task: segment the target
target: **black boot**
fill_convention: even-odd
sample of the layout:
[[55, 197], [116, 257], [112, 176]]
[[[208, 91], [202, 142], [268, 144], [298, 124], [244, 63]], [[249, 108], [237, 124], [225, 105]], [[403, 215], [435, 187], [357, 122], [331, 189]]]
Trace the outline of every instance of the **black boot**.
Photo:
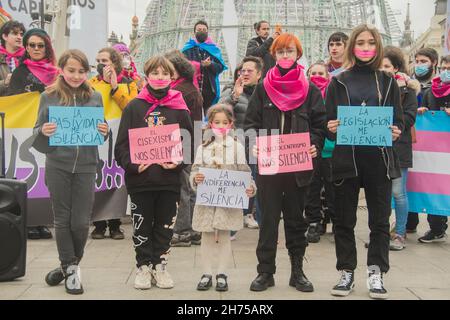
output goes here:
[[273, 274], [267, 273], [260, 273], [251, 284], [250, 290], [258, 292], [267, 290], [268, 287], [272, 287], [275, 285], [274, 281]]
[[308, 280], [303, 271], [303, 256], [296, 256], [290, 255], [291, 265], [291, 275], [289, 283], [290, 287], [295, 287], [298, 291], [305, 292], [313, 292], [314, 290], [312, 283]]

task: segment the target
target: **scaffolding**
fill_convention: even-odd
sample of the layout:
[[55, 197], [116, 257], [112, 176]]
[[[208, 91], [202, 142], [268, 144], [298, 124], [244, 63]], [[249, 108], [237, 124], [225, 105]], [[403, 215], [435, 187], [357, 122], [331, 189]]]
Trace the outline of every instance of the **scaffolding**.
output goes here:
[[[272, 26], [280, 23], [284, 30], [296, 34], [301, 40], [304, 50], [304, 57], [307, 62], [313, 62], [326, 59], [328, 55], [327, 44], [328, 37], [337, 30], [349, 34], [353, 28], [362, 23], [369, 23], [376, 26], [380, 31], [386, 44], [396, 43], [401, 37], [401, 32], [387, 0], [238, 0], [234, 0], [235, 12], [230, 13], [223, 3], [228, 1], [206, 0], [151, 0], [147, 8], [147, 14], [139, 33], [138, 48], [135, 54], [137, 63], [141, 68], [147, 59], [156, 54], [160, 54], [175, 48], [180, 49], [189, 38], [193, 36], [193, 27], [198, 20], [203, 19], [208, 22], [210, 35], [213, 39], [222, 49], [224, 60], [228, 63], [228, 58], [233, 55], [233, 61], [241, 61], [245, 54], [248, 40], [255, 36], [254, 23], [260, 20], [268, 20]], [[223, 33], [226, 28], [231, 28], [236, 36], [237, 46], [226, 46]], [[228, 15], [237, 16], [238, 24], [234, 26], [222, 23]], [[222, 77], [223, 82], [231, 79], [233, 70], [229, 70]]]

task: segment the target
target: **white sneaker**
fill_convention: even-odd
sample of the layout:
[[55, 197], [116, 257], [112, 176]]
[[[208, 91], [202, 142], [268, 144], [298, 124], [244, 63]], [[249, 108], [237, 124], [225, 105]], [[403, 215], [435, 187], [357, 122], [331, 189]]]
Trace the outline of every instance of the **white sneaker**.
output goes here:
[[368, 267], [368, 275], [367, 284], [369, 291], [369, 296], [373, 299], [388, 299], [389, 295], [387, 291], [384, 286], [384, 282], [383, 275], [380, 271], [379, 267], [377, 266], [372, 266]]
[[170, 289], [174, 287], [174, 283], [170, 275], [166, 269], [166, 265], [164, 264], [158, 264], [160, 265], [156, 265], [155, 270], [152, 270], [153, 276], [153, 281], [155, 285], [159, 288], [164, 289]]
[[252, 214], [249, 214], [244, 216], [244, 226], [250, 229], [258, 229], [259, 227], [258, 223], [254, 219]]
[[148, 265], [144, 265], [139, 268], [138, 269], [136, 273], [135, 281], [134, 285], [135, 289], [142, 290], [147, 290], [151, 288], [152, 284], [152, 274], [150, 269]]

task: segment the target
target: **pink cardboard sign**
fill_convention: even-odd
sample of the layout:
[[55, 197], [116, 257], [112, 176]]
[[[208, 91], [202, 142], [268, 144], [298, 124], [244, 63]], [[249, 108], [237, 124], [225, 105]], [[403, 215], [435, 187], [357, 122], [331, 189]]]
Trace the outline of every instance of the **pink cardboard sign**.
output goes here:
[[180, 132], [180, 128], [178, 124], [171, 125], [159, 126], [148, 128], [129, 129], [130, 154], [131, 162], [134, 164], [143, 164], [172, 163], [183, 162], [183, 152]]
[[257, 143], [259, 151], [258, 162], [259, 174], [264, 175], [273, 175], [281, 173], [296, 172], [313, 170], [313, 165], [311, 156], [309, 152], [310, 146], [311, 146], [309, 133], [298, 133], [300, 134], [278, 135], [259, 137], [257, 139]]

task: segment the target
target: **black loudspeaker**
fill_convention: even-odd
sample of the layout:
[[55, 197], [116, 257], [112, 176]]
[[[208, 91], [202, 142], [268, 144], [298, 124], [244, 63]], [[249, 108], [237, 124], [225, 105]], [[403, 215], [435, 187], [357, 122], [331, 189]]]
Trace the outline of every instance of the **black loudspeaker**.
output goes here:
[[27, 186], [26, 182], [8, 179], [0, 179], [0, 281], [10, 281], [25, 275], [26, 263], [26, 246], [27, 236], [26, 229], [27, 207]]

